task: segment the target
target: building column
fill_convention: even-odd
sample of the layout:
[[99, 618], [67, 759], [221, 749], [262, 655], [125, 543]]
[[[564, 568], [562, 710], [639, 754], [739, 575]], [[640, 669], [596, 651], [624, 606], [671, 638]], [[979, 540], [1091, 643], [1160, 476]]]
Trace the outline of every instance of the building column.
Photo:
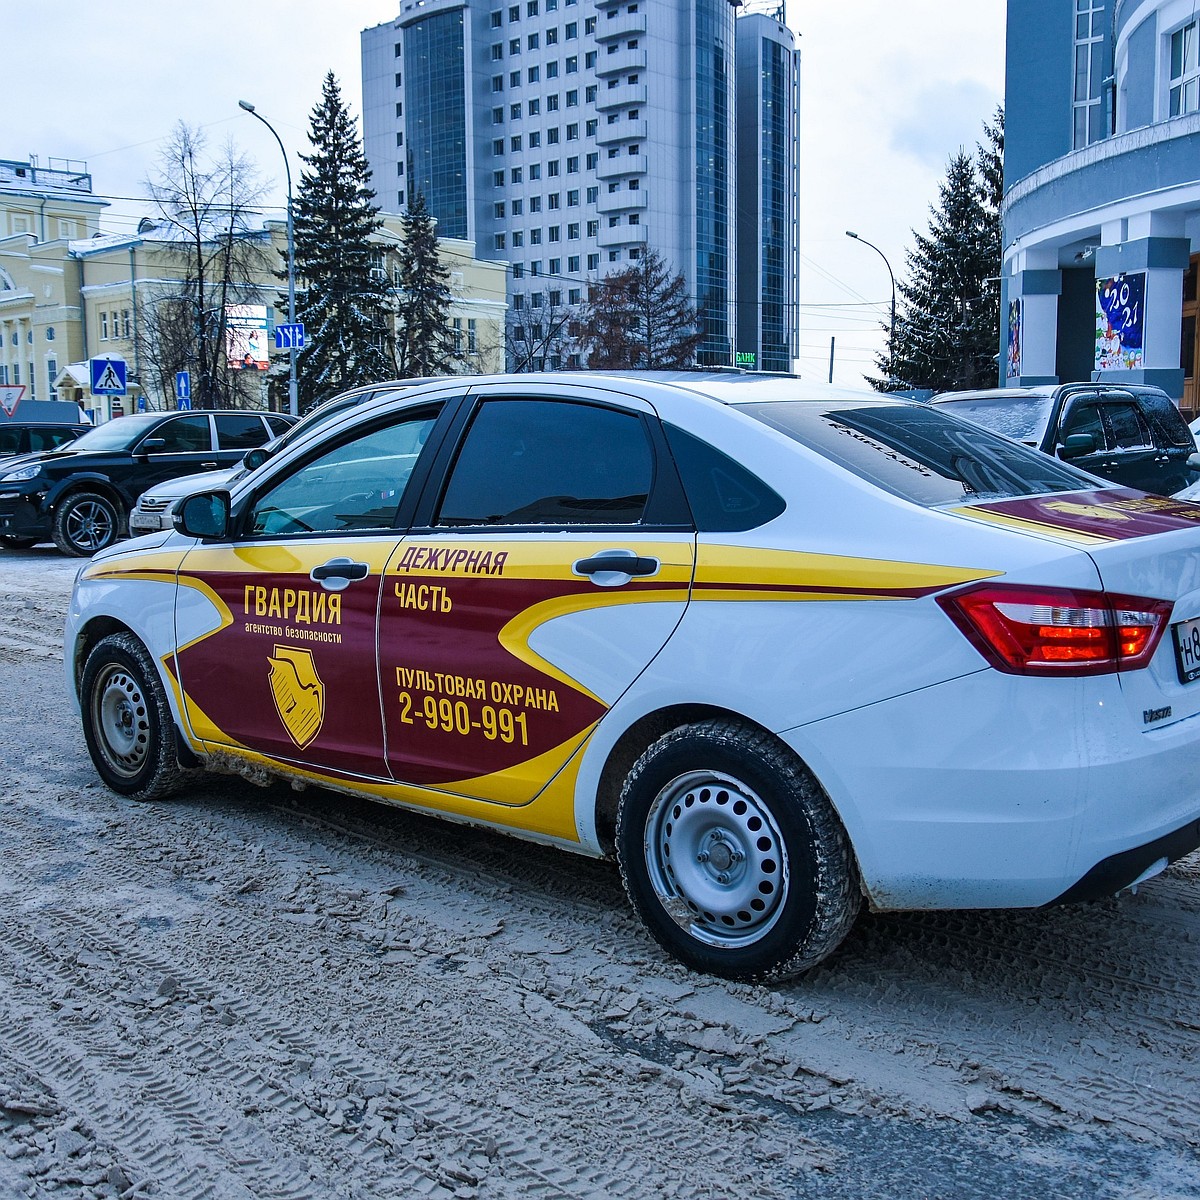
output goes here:
[[[1180, 354], [1182, 279], [1190, 260], [1190, 242], [1186, 237], [1143, 237], [1097, 248], [1095, 262], [1098, 293], [1103, 283], [1124, 276], [1123, 285], [1130, 302], [1119, 316], [1135, 323], [1140, 347], [1130, 346], [1126, 361], [1137, 361], [1137, 366], [1106, 367], [1099, 376], [1103, 382], [1152, 384], [1161, 388], [1177, 401], [1182, 398], [1184, 377]], [[1112, 327], [1110, 322], [1103, 322], [1097, 309], [1097, 341], [1099, 353], [1102, 335]], [[1142, 309], [1133, 313], [1133, 303], [1140, 295]], [[1110, 346], [1116, 341], [1109, 337]]]
[[1059, 299], [1062, 289], [1062, 274], [1057, 265], [1057, 251], [1025, 251], [1013, 264], [1013, 270], [1003, 277], [1001, 294], [999, 375], [1001, 386], [1014, 387], [1058, 383], [1057, 366], [1057, 336]]

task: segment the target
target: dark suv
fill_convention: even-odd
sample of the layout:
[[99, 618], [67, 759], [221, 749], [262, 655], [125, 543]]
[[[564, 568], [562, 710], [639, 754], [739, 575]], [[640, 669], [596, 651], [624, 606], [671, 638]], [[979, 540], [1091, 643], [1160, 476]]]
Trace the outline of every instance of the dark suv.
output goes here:
[[71, 442], [92, 428], [89, 424], [74, 423], [7, 420], [0, 422], [0, 459], [55, 449], [61, 445]]
[[1066, 461], [1115, 484], [1168, 496], [1187, 486], [1196, 476], [1187, 463], [1197, 447], [1188, 426], [1168, 395], [1157, 387], [1075, 383], [946, 393], [935, 396], [930, 403]]
[[122, 537], [129, 511], [145, 489], [177, 476], [236, 465], [247, 450], [263, 444], [289, 428], [292, 418], [275, 414], [239, 411], [144, 413], [120, 418], [93, 429], [62, 449], [6, 460], [0, 468], [0, 545], [23, 549], [51, 538], [64, 553], [86, 557]]

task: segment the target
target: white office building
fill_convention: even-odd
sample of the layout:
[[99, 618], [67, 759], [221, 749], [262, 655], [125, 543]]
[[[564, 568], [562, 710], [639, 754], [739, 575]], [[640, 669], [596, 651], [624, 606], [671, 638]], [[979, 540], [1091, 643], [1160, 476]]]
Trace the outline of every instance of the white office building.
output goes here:
[[[583, 302], [589, 281], [634, 263], [649, 246], [688, 281], [703, 324], [700, 362], [788, 369], [795, 354], [797, 229], [795, 195], [799, 59], [780, 1], [696, 0], [402, 0], [398, 18], [362, 33], [364, 140], [379, 204], [399, 210], [421, 191], [443, 235], [474, 240], [480, 257], [508, 261], [511, 320], [520, 322], [533, 311], [559, 313]], [[573, 353], [566, 339], [545, 365], [564, 366]]]

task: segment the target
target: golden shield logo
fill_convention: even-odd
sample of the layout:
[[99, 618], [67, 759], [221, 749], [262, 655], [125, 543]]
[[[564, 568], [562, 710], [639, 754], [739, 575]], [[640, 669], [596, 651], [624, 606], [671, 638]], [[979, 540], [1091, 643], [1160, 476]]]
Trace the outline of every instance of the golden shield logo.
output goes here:
[[323, 723], [325, 708], [325, 686], [317, 674], [312, 654], [309, 650], [275, 645], [273, 654], [268, 660], [270, 667], [269, 683], [278, 714], [289, 735], [298, 748], [303, 749], [317, 736]]
[[1128, 522], [1135, 519], [1115, 506], [1092, 505], [1068, 501], [1052, 501], [1045, 504], [1045, 509], [1069, 516], [1075, 516], [1099, 521]]

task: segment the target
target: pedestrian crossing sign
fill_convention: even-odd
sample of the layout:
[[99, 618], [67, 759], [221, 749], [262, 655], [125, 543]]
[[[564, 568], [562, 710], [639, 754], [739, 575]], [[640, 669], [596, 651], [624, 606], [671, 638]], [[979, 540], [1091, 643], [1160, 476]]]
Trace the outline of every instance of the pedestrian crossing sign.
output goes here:
[[127, 394], [127, 363], [122, 359], [110, 357], [90, 359], [90, 389], [93, 395], [123, 396]]

